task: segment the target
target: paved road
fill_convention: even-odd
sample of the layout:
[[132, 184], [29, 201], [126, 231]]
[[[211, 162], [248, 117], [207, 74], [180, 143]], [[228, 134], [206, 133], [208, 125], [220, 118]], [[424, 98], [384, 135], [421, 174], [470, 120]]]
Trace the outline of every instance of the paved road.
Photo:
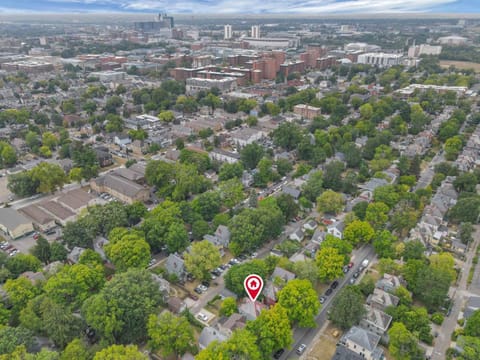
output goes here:
[[349, 271], [345, 277], [341, 279], [339, 285], [327, 299], [316, 318], [316, 322], [317, 326], [314, 328], [298, 328], [294, 330], [294, 342], [290, 351], [285, 353], [280, 359], [286, 360], [287, 359], [297, 359], [298, 357], [295, 351], [300, 344], [306, 344], [307, 348], [303, 353], [307, 353], [308, 349], [318, 332], [322, 327], [327, 319], [327, 313], [334, 298], [342, 288], [348, 284], [350, 279], [359, 266], [363, 259], [373, 259], [375, 255], [373, 247], [370, 245], [366, 245], [353, 252], [356, 264], [354, 268]]
[[[450, 316], [446, 317], [439, 331], [439, 336], [435, 339], [435, 343], [431, 359], [434, 360], [445, 360], [447, 350], [450, 346], [451, 339], [451, 335], [455, 329], [459, 313], [463, 305], [464, 298], [467, 291], [467, 281], [473, 258], [476, 253], [475, 249], [480, 244], [480, 226], [477, 225], [473, 238], [475, 239], [473, 245], [468, 253], [463, 267], [461, 273], [461, 277], [453, 297], [454, 303]], [[477, 272], [480, 273], [480, 269], [477, 265]]]

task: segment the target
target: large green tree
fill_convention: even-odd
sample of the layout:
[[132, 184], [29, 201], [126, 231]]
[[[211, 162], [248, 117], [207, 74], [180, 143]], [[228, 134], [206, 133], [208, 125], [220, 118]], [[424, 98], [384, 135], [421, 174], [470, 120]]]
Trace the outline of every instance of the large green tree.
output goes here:
[[389, 350], [390, 354], [397, 360], [419, 360], [424, 358], [422, 352], [418, 346], [418, 340], [405, 326], [405, 325], [399, 322], [394, 322], [390, 329], [388, 333], [390, 339]]
[[317, 199], [317, 205], [319, 213], [324, 213], [337, 214], [343, 210], [345, 204], [345, 200], [342, 194], [336, 192], [332, 190], [325, 190]]
[[207, 240], [193, 243], [188, 253], [186, 253], [184, 257], [186, 270], [193, 274], [198, 279], [209, 279], [211, 271], [221, 264], [221, 259], [220, 253], [218, 248]]
[[345, 257], [339, 252], [337, 248], [330, 247], [326, 247], [320, 249], [317, 253], [316, 258], [316, 262], [318, 269], [318, 276], [320, 280], [326, 282], [337, 278], [343, 275], [343, 268], [345, 260]]
[[278, 293], [278, 303], [286, 309], [289, 319], [292, 324], [296, 324], [301, 327], [316, 327], [315, 318], [320, 308], [320, 304], [318, 300], [317, 294], [308, 280], [295, 279], [288, 282], [286, 286]]
[[347, 286], [338, 293], [333, 302], [330, 314], [330, 318], [334, 324], [345, 330], [354, 325], [358, 324], [366, 312], [364, 305], [364, 299], [362, 294], [358, 288], [353, 286]]
[[148, 356], [139, 351], [138, 347], [135, 345], [112, 345], [103, 349], [95, 354], [92, 360], [147, 360]]

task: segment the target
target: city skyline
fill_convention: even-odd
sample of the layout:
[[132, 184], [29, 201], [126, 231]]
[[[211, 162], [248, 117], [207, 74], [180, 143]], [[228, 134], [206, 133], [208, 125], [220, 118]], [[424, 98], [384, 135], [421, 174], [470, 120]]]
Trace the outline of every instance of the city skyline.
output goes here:
[[27, 0], [1, 0], [0, 5], [0, 13], [17, 12], [54, 12], [63, 13], [74, 12], [101, 13], [107, 12], [144, 13], [164, 11], [174, 14], [290, 14], [350, 14], [409, 13], [423, 12], [428, 13], [480, 13], [480, 4], [474, 0], [360, 0], [307, 0], [303, 1], [281, 0], [267, 0], [260, 3], [254, 0], [184, 0], [172, 2], [164, 0], [39, 0], [34, 2]]

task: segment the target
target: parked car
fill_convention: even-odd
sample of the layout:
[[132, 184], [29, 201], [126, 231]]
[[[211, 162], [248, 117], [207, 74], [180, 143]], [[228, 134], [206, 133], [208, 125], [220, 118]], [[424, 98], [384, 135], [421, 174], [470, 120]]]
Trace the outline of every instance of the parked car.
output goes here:
[[364, 259], [362, 262], [362, 266], [365, 268], [368, 266], [369, 262], [369, 260], [368, 259]]
[[339, 284], [339, 282], [335, 280], [331, 285], [332, 290], [333, 289], [337, 288], [337, 287]]
[[201, 313], [200, 312], [197, 316], [197, 318], [198, 318], [203, 321], [207, 321], [208, 319], [208, 318], [205, 314]]
[[296, 349], [296, 353], [299, 355], [303, 354], [303, 353], [305, 350], [307, 346], [305, 345], [307, 344], [302, 344]]
[[354, 266], [354, 262], [350, 262], [348, 265], [349, 268], [352, 268]]
[[353, 274], [353, 278], [355, 278], [355, 279], [359, 277], [360, 273], [361, 272], [357, 271]]
[[199, 299], [199, 297], [194, 294], [189, 294], [189, 297], [194, 300], [195, 300], [195, 301]]
[[350, 268], [348, 266], [344, 266], [343, 269], [343, 271], [345, 274], [349, 272]]
[[322, 305], [326, 300], [326, 297], [325, 296], [321, 296], [319, 299], [319, 301]]
[[198, 287], [202, 293], [208, 290], [208, 287], [207, 287], [203, 285], [199, 285]]
[[351, 278], [349, 281], [350, 284], [354, 284], [356, 280], [355, 278]]
[[276, 351], [273, 356], [274, 359], [280, 359], [280, 357], [284, 354], [285, 350], [284, 349], [280, 349]]
[[325, 296], [328, 296], [332, 294], [333, 290], [334, 289], [330, 288], [326, 290], [328, 291], [325, 292]]
[[194, 290], [194, 292], [196, 292], [198, 294], [202, 294], [202, 290], [198, 287], [197, 286]]

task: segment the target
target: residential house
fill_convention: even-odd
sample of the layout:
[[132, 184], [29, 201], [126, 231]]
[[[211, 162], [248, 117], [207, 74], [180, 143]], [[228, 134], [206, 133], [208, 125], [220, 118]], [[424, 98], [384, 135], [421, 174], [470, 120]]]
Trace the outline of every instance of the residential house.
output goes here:
[[267, 308], [267, 306], [257, 301], [253, 302], [249, 299], [247, 298], [243, 298], [240, 303], [238, 307], [238, 310], [241, 315], [245, 316], [246, 320], [255, 320], [258, 316], [262, 310]]
[[312, 236], [311, 241], [314, 243], [319, 245], [324, 241], [327, 234], [326, 232], [319, 227], [317, 227]]
[[251, 144], [258, 141], [264, 137], [264, 133], [260, 130], [255, 128], [251, 128], [247, 127], [248, 128], [242, 128], [231, 133], [231, 138], [234, 143], [238, 148], [242, 148], [249, 144]]
[[200, 350], [201, 350], [205, 349], [208, 345], [214, 341], [222, 342], [227, 340], [229, 338], [215, 328], [214, 327], [206, 326], [208, 327], [204, 327], [200, 334], [198, 342], [199, 342], [199, 346]]
[[277, 266], [272, 274], [271, 279], [273, 280], [277, 278], [278, 278], [285, 282], [286, 283], [296, 278], [296, 275], [293, 273], [289, 271]]
[[80, 247], [74, 247], [71, 252], [67, 255], [67, 261], [71, 263], [72, 264], [77, 264], [79, 261], [81, 254], [87, 249]]
[[468, 246], [460, 241], [456, 240], [452, 240], [450, 246], [451, 244], [451, 250], [460, 255], [465, 255], [468, 249]]
[[114, 143], [122, 148], [128, 145], [132, 142], [129, 136], [127, 135], [121, 134], [114, 136]]
[[399, 303], [399, 299], [398, 297], [387, 292], [379, 288], [375, 288], [372, 294], [369, 295], [366, 302], [371, 307], [383, 311], [387, 308], [392, 306], [396, 307]]
[[368, 306], [365, 307], [367, 311], [364, 317], [360, 322], [360, 326], [380, 336], [384, 340], [388, 339], [387, 331], [392, 321], [392, 316], [391, 316], [376, 308]]
[[327, 233], [332, 235], [338, 238], [342, 239], [343, 237], [343, 232], [345, 228], [345, 223], [342, 221], [337, 221], [328, 226], [327, 227]]
[[301, 191], [295, 188], [288, 186], [282, 186], [282, 193], [290, 195], [296, 200], [298, 200], [300, 196], [301, 192]]
[[217, 161], [222, 163], [225, 162], [232, 164], [238, 162], [240, 159], [240, 155], [237, 153], [235, 153], [227, 151], [217, 148], [216, 148], [209, 152], [209, 155], [210, 159]]
[[105, 262], [107, 259], [106, 255], [104, 251], [104, 246], [110, 242], [105, 238], [101, 236], [97, 236], [93, 241], [93, 247], [94, 251], [98, 253]]
[[306, 222], [303, 226], [303, 229], [307, 231], [314, 231], [317, 227], [317, 222], [315, 220], [311, 219], [310, 220]]
[[158, 288], [160, 293], [161, 293], [164, 300], [165, 302], [168, 298], [169, 300], [170, 288], [170, 284], [167, 280], [160, 276], [152, 273], [152, 278], [157, 285], [158, 283]]
[[343, 346], [337, 346], [331, 360], [364, 360], [365, 358], [361, 355]]
[[33, 226], [32, 221], [22, 214], [15, 210], [11, 208], [0, 208], [0, 230], [12, 238], [17, 239], [26, 235], [33, 233], [34, 230]]
[[235, 330], [244, 328], [246, 324], [246, 320], [244, 316], [240, 314], [236, 313], [235, 313], [228, 317], [229, 318], [225, 317], [220, 319], [217, 325], [220, 332], [227, 336], [228, 337], [230, 337]]
[[363, 184], [359, 184], [358, 187], [359, 188], [363, 190], [367, 190], [373, 193], [376, 188], [390, 184], [389, 183], [387, 180], [379, 178], [373, 178]]
[[339, 342], [340, 345], [345, 347], [350, 350], [362, 356], [366, 360], [383, 360], [384, 358], [383, 351], [378, 345], [380, 341], [381, 337], [374, 333], [362, 328], [354, 326], [347, 333], [343, 335]]
[[221, 225], [219, 225], [216, 230], [215, 232], [215, 236], [219, 239], [219, 243], [225, 248], [228, 248], [230, 240], [231, 235], [229, 230], [227, 226]]
[[174, 254], [170, 254], [166, 261], [165, 267], [167, 272], [172, 275], [173, 274], [174, 274], [179, 278], [177, 279], [182, 279], [185, 277], [186, 273], [184, 261], [177, 253], [172, 253]]
[[100, 166], [101, 167], [105, 167], [109, 166], [113, 164], [113, 158], [108, 149], [109, 148], [103, 147], [98, 147], [94, 148], [94, 152], [95, 150], [97, 160]]
[[403, 280], [397, 276], [386, 273], [385, 273], [382, 278], [377, 281], [376, 286], [378, 288], [383, 290], [387, 292], [393, 292], [399, 287], [404, 285], [405, 284]]
[[289, 239], [301, 242], [304, 239], [305, 235], [304, 230], [303, 232], [302, 228], [298, 228], [298, 229], [289, 235]]
[[254, 178], [252, 174], [249, 172], [245, 170], [242, 174], [242, 178], [241, 180], [244, 187], [247, 188], [251, 186], [254, 182]]
[[187, 307], [185, 302], [181, 299], [177, 297], [169, 297], [167, 301], [168, 310], [175, 314], [179, 314], [183, 312]]

